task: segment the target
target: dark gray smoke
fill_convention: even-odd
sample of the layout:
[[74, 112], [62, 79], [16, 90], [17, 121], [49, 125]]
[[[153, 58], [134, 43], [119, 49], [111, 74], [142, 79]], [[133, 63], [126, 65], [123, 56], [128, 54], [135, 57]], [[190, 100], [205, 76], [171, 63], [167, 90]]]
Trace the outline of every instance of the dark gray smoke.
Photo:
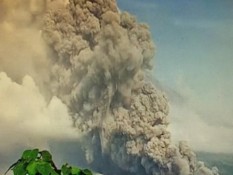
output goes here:
[[[123, 174], [168, 175], [218, 175], [218, 171], [215, 167], [211, 170], [205, 167], [203, 163], [197, 162], [195, 154], [189, 147], [186, 142], [181, 142], [176, 146], [172, 146], [169, 132], [167, 131], [169, 109], [167, 100], [164, 94], [155, 88], [153, 84], [144, 78], [146, 73], [152, 68], [151, 62], [154, 56], [155, 48], [151, 38], [148, 26], [138, 23], [133, 16], [125, 12], [119, 12], [115, 0], [70, 0], [69, 2], [61, 0], [45, 0], [38, 3], [28, 0], [23, 3], [30, 4], [31, 9], [28, 13], [30, 26], [34, 18], [39, 22], [33, 25], [37, 33], [40, 28], [40, 35], [46, 44], [40, 43], [46, 58], [46, 76], [41, 76], [47, 84], [43, 85], [51, 95], [57, 95], [68, 107], [73, 119], [73, 124], [82, 134], [83, 149], [87, 163], [94, 169], [106, 174]], [[35, 78], [39, 75], [35, 74]]]

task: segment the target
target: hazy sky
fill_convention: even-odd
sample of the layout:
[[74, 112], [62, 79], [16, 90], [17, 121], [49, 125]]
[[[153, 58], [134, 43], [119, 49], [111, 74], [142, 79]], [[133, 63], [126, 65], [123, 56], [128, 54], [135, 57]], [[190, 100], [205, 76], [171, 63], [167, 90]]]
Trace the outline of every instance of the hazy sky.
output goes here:
[[[153, 38], [155, 41], [157, 50], [153, 74], [166, 88], [177, 93], [170, 93], [171, 105], [171, 128], [174, 140], [187, 139], [195, 149], [222, 152], [232, 152], [233, 142], [232, 136], [233, 134], [233, 35], [233, 0], [180, 0], [176, 1], [172, 0], [117, 0], [121, 10], [126, 10], [136, 15], [139, 20], [146, 23], [150, 26]], [[178, 95], [178, 99], [174, 94]]]

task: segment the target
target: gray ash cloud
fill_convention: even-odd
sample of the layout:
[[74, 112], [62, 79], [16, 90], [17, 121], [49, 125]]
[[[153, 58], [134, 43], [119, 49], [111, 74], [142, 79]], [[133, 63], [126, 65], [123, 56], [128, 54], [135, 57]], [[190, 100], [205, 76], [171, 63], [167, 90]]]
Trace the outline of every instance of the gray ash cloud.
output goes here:
[[[46, 76], [41, 75], [39, 70], [33, 77], [41, 79], [40, 83], [47, 94], [58, 96], [68, 107], [72, 117], [74, 127], [82, 133], [81, 142], [86, 161], [92, 168], [107, 174], [136, 174], [159, 175], [218, 175], [217, 169], [210, 170], [196, 160], [195, 153], [191, 150], [186, 142], [180, 142], [178, 146], [173, 146], [171, 142], [171, 133], [167, 130], [169, 109], [166, 95], [158, 90], [149, 80], [144, 78], [147, 71], [151, 69], [155, 51], [155, 47], [150, 35], [149, 26], [138, 23], [135, 17], [126, 12], [119, 11], [115, 0], [89, 0], [49, 1], [38, 4], [27, 13], [40, 21], [34, 26], [44, 41], [39, 45], [45, 47], [42, 57], [46, 57]], [[36, 2], [28, 1], [29, 5]]]

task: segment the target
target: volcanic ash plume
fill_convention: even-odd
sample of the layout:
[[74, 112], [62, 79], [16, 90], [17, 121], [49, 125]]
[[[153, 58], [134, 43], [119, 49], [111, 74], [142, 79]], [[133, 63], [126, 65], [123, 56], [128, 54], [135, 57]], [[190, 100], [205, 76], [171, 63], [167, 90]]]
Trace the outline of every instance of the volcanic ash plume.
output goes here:
[[39, 27], [40, 27], [42, 21], [41, 20], [42, 15], [45, 9], [44, 3], [34, 3], [37, 1], [23, 0], [0, 0], [0, 65], [0, 71], [6, 72], [14, 81], [20, 82], [22, 78], [26, 75], [30, 75], [38, 81], [36, 82], [42, 84], [42, 78], [44, 83], [44, 78], [47, 73], [48, 62], [46, 58], [46, 51], [44, 42], [41, 36]]
[[[29, 31], [33, 31], [34, 36], [39, 36], [38, 45], [41, 50], [39, 58], [47, 58], [40, 68], [46, 69], [45, 74], [41, 74], [41, 69], [37, 71], [35, 78], [39, 75], [40, 82], [50, 82], [49, 85], [42, 85], [48, 88], [52, 95], [58, 96], [68, 107], [71, 113], [75, 127], [85, 135], [83, 147], [86, 154], [86, 162], [94, 169], [106, 174], [122, 174], [173, 175], [218, 175], [218, 170], [214, 167], [211, 171], [201, 163], [196, 161], [196, 157], [194, 153], [188, 146], [186, 142], [180, 142], [177, 147], [171, 145], [170, 134], [167, 130], [168, 122], [168, 103], [164, 94], [156, 89], [150, 82], [144, 78], [146, 72], [152, 68], [151, 61], [154, 56], [155, 48], [151, 38], [148, 26], [138, 23], [134, 17], [127, 13], [119, 12], [115, 0], [70, 0], [69, 2], [60, 0], [49, 0], [40, 2], [27, 0], [24, 4], [31, 4], [26, 18], [22, 18], [25, 23], [18, 23], [23, 32], [27, 25], [31, 26]], [[19, 19], [9, 18], [6, 23], [15, 25]], [[4, 0], [0, 2], [0, 7], [4, 7], [13, 2]], [[18, 8], [28, 9], [25, 5], [19, 6], [20, 1], [14, 1]], [[32, 51], [33, 58], [32, 63], [38, 65]], [[5, 16], [13, 16], [6, 13]], [[40, 41], [42, 35], [44, 41]], [[6, 29], [1, 26], [0, 30]]]
[[56, 97], [45, 97], [44, 94], [46, 85], [49, 75], [49, 60], [47, 56], [46, 44], [41, 36], [42, 19], [44, 14], [50, 7], [50, 3], [46, 4], [45, 1], [29, 0], [0, 0], [0, 134], [0, 174], [3, 174], [15, 159], [17, 158], [18, 152], [29, 147], [37, 147], [46, 150], [49, 146], [48, 142], [55, 140], [70, 140], [77, 139], [81, 137], [80, 133], [76, 132], [75, 128], [72, 129], [72, 119], [69, 114], [67, 106]]
[[164, 174], [187, 175], [191, 174], [206, 175], [214, 175], [218, 174], [217, 169], [209, 170], [203, 164], [197, 163], [195, 155], [190, 149], [185, 142], [180, 142], [177, 148], [170, 145], [170, 134], [167, 130], [168, 103], [166, 97], [151, 84], [144, 80], [145, 71], [152, 67], [150, 62], [154, 55], [154, 46], [147, 26], [142, 24], [137, 23], [136, 19], [128, 13], [120, 13], [114, 0], [71, 0], [64, 9], [56, 10], [52, 10], [46, 14], [43, 31], [43, 36], [50, 48], [51, 61], [52, 65], [51, 72], [51, 86], [52, 92], [60, 97], [69, 107], [73, 117], [75, 126], [87, 134], [87, 143], [85, 147], [87, 162], [94, 167], [98, 167], [103, 172], [107, 172], [108, 167], [97, 162], [108, 159], [114, 166], [125, 172], [137, 174]]

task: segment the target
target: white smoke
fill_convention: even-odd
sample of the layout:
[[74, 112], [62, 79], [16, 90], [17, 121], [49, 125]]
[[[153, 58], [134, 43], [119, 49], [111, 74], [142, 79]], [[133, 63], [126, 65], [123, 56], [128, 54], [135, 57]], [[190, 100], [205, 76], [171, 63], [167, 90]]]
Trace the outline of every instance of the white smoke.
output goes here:
[[23, 78], [22, 84], [18, 84], [12, 81], [3, 71], [0, 75], [0, 100], [1, 98], [0, 107], [0, 140], [2, 141], [0, 147], [0, 152], [2, 153], [11, 151], [15, 149], [15, 146], [38, 147], [43, 148], [48, 148], [47, 141], [51, 139], [63, 139], [67, 140], [77, 138], [79, 137], [79, 133], [75, 131], [75, 129], [71, 127], [73, 123], [71, 117], [69, 116], [67, 107], [56, 97], [53, 97], [49, 103], [47, 103], [36, 85], [31, 77], [27, 76]]
[[[28, 73], [32, 78], [26, 76], [21, 84], [13, 82], [3, 72], [0, 77], [1, 101], [3, 107], [0, 111], [0, 118], [3, 130], [9, 132], [9, 141], [2, 145], [2, 149], [19, 142], [23, 144], [28, 143], [29, 146], [36, 146], [46, 144], [48, 139], [78, 138], [79, 135], [86, 135], [79, 140], [85, 141], [83, 145], [86, 156], [86, 161], [91, 167], [100, 169], [102, 173], [115, 173], [103, 164], [97, 163], [101, 161], [109, 162], [110, 167], [115, 167], [118, 172], [153, 175], [158, 174], [169, 175], [173, 174], [178, 175], [200, 174], [217, 175], [217, 170], [210, 170], [203, 166], [199, 166], [194, 153], [185, 142], [180, 142], [177, 147], [172, 146], [169, 133], [167, 129], [168, 123], [168, 102], [165, 95], [144, 79], [145, 72], [152, 68], [151, 61], [154, 56], [155, 47], [151, 39], [148, 26], [138, 23], [134, 17], [127, 13], [119, 13], [115, 0], [88, 0], [52, 1], [43, 1], [39, 2], [27, 0], [23, 3], [19, 1], [2, 1], [0, 7], [7, 10], [1, 22], [1, 28], [6, 38], [0, 42], [1, 46], [5, 50], [12, 47], [12, 53], [2, 52], [0, 70], [6, 72], [17, 82]], [[35, 79], [45, 98], [40, 92], [33, 80]], [[7, 130], [4, 126], [12, 126], [16, 128]], [[28, 50], [35, 40], [34, 49]], [[42, 141], [34, 145], [34, 139]], [[67, 109], [68, 108], [73, 120], [71, 121]], [[47, 103], [51, 96], [59, 96], [53, 98]], [[27, 68], [27, 62], [31, 63]], [[75, 127], [71, 127], [72, 121]]]

